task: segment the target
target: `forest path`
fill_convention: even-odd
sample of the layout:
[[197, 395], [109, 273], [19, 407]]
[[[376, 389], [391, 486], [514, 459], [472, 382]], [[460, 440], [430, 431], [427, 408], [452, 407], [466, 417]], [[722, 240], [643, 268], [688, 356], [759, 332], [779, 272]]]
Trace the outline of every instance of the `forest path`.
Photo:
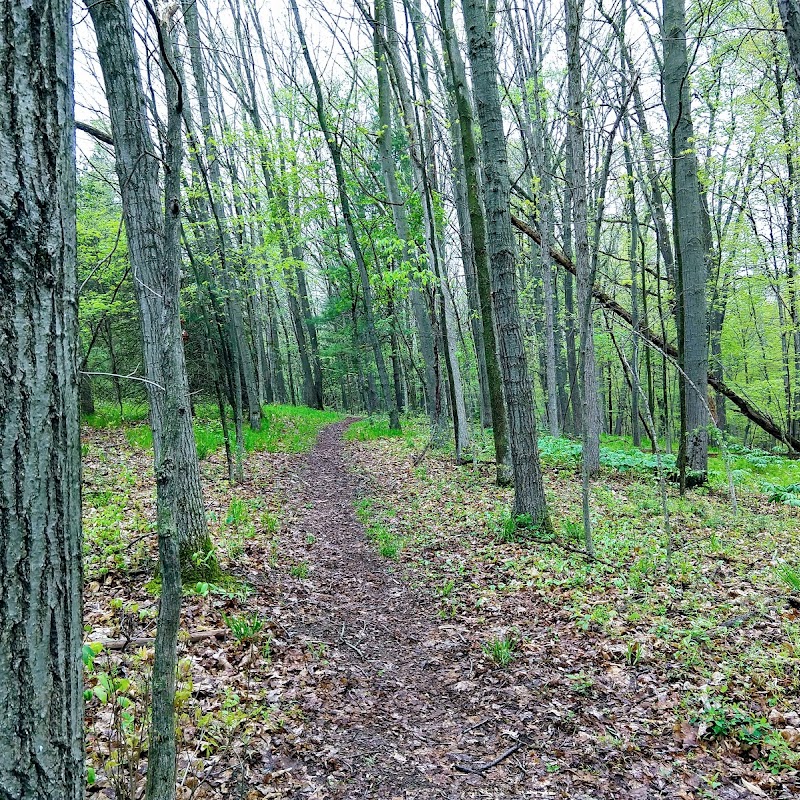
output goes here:
[[[303, 758], [310, 784], [294, 796], [321, 798], [450, 798], [519, 796], [507, 782], [500, 788], [481, 774], [456, 770], [482, 765], [515, 744], [508, 734], [471, 713], [467, 699], [473, 667], [468, 643], [456, 626], [437, 620], [434, 600], [411, 589], [393, 562], [377, 554], [355, 512], [359, 480], [348, 470], [342, 438], [351, 420], [324, 427], [294, 487], [286, 486], [287, 506], [295, 515], [281, 536], [281, 547], [305, 552], [309, 575], [295, 580], [283, 602], [283, 614], [289, 613], [291, 639], [318, 656], [298, 671], [295, 686], [285, 687], [303, 709], [303, 723], [298, 729], [296, 753]], [[549, 791], [537, 792], [528, 780], [524, 797], [552, 797]], [[508, 759], [524, 759], [524, 748]]]

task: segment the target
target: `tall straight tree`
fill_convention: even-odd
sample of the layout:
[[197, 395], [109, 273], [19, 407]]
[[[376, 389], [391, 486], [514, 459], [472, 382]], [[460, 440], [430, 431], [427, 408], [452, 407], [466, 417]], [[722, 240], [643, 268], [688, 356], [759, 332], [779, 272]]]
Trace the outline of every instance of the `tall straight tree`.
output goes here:
[[[373, 36], [378, 90], [378, 113], [380, 129], [376, 141], [387, 198], [390, 203], [396, 232], [403, 244], [402, 259], [405, 264], [411, 259], [412, 239], [406, 206], [399, 187], [391, 145], [393, 128], [391, 92], [387, 61], [383, 46], [383, 0], [376, 0]], [[426, 409], [430, 420], [433, 440], [439, 442], [443, 437], [447, 422], [441, 403], [437, 401], [441, 394], [440, 384], [441, 374], [439, 363], [435, 356], [434, 332], [417, 273], [411, 270], [409, 284], [409, 298], [416, 326], [420, 352], [423, 358]]]
[[519, 309], [516, 270], [516, 251], [510, 212], [510, 177], [498, 82], [498, 69], [491, 24], [483, 0], [463, 0], [463, 10], [468, 37], [474, 94], [482, 135], [487, 236], [493, 307], [499, 358], [505, 393], [515, 488], [514, 514], [529, 516], [531, 526], [547, 530], [551, 525], [547, 509], [539, 460], [532, 388], [524, 345]]
[[372, 348], [384, 399], [389, 411], [390, 429], [400, 430], [399, 414], [394, 394], [391, 390], [385, 361], [375, 322], [372, 290], [366, 263], [360, 243], [357, 236], [347, 189], [340, 142], [331, 127], [325, 108], [321, 85], [306, 40], [296, 0], [289, 0], [292, 10], [302, 51], [312, 82], [314, 90], [315, 109], [319, 124], [329, 150], [334, 167], [339, 198], [349, 244], [357, 265], [362, 291], [368, 339]]
[[592, 308], [592, 291], [594, 286], [596, 260], [590, 256], [588, 228], [586, 164], [584, 135], [582, 73], [580, 49], [580, 27], [582, 12], [582, 0], [566, 0], [565, 5], [567, 51], [568, 116], [567, 134], [571, 160], [571, 174], [567, 177], [571, 188], [572, 210], [578, 302], [578, 320], [580, 359], [579, 368], [582, 415], [582, 461], [584, 473], [590, 477], [599, 471], [600, 402], [594, 342]]
[[490, 267], [487, 246], [486, 214], [483, 201], [478, 148], [475, 135], [473, 109], [467, 85], [466, 72], [455, 31], [451, 0], [438, 0], [442, 40], [445, 59], [445, 68], [452, 86], [457, 114], [458, 132], [461, 140], [472, 246], [479, 299], [489, 394], [492, 413], [493, 435], [496, 465], [496, 479], [499, 486], [508, 485], [511, 481], [509, 466], [508, 430], [497, 350], [491, 295]]
[[1, 0], [0, 11], [0, 69], [5, 77], [0, 100], [0, 331], [0, 659], [0, 796], [15, 800], [79, 800], [84, 789], [82, 664], [82, 565], [78, 394], [74, 107], [72, 61], [72, 9], [70, 0], [34, 0], [24, 5], [11, 0]]
[[[454, 328], [454, 313], [448, 287], [440, 231], [436, 220], [435, 197], [438, 193], [436, 182], [435, 155], [433, 151], [433, 138], [427, 110], [429, 106], [429, 91], [424, 49], [417, 34], [420, 91], [424, 100], [423, 104], [415, 104], [401, 57], [393, 0], [385, 0], [384, 5], [386, 36], [382, 38], [392, 69], [405, 131], [408, 139], [411, 165], [422, 208], [428, 269], [436, 276], [435, 298], [443, 350], [447, 367], [454, 428], [456, 459], [461, 462], [463, 453], [469, 445], [469, 439], [463, 388], [456, 350], [456, 336]], [[419, 12], [412, 11], [415, 32], [419, 32]]]
[[707, 474], [709, 416], [707, 404], [708, 360], [706, 294], [706, 252], [691, 109], [686, 32], [685, 0], [663, 0], [663, 58], [662, 89], [667, 114], [673, 200], [673, 235], [676, 264], [676, 321], [679, 362], [682, 372], [680, 377], [681, 433], [678, 463], [682, 489], [688, 483], [704, 482]]
[[261, 415], [253, 357], [245, 334], [242, 310], [242, 289], [230, 263], [232, 250], [223, 197], [222, 185], [216, 142], [212, 128], [208, 96], [205, 67], [199, 32], [199, 16], [196, 2], [183, 2], [183, 8], [191, 62], [200, 113], [203, 143], [208, 165], [207, 188], [211, 210], [217, 227], [218, 239], [218, 253], [224, 287], [230, 343], [247, 397], [250, 427], [254, 430], [260, 430]]
[[[175, 468], [170, 481], [157, 481], [158, 507], [168, 506], [180, 540], [180, 556], [183, 573], [198, 576], [210, 570], [212, 548], [206, 520], [193, 428], [183, 346], [179, 306], [180, 272], [180, 251], [166, 238], [173, 214], [180, 212], [180, 196], [168, 197], [165, 209], [160, 196], [159, 165], [148, 126], [143, 89], [135, 47], [133, 23], [127, 0], [108, 0], [99, 3], [85, 0], [96, 34], [100, 65], [103, 74], [115, 148], [115, 161], [122, 199], [122, 209], [141, 320], [144, 358], [156, 468], [172, 459]], [[165, 437], [165, 432], [178, 429], [180, 435]]]

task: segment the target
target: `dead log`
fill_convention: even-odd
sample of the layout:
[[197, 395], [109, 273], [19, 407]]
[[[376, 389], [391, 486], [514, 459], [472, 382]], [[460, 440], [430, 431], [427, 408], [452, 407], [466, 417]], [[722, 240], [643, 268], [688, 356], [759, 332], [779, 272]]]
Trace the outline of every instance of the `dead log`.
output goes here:
[[[105, 650], [124, 650], [131, 646], [135, 647], [152, 646], [155, 642], [155, 637], [138, 637], [136, 638], [106, 639], [102, 639], [86, 642], [85, 645], [101, 644]], [[192, 643], [211, 638], [217, 638], [226, 636], [229, 633], [227, 628], [197, 631], [190, 633], [187, 640]], [[186, 640], [179, 636], [179, 643]]]
[[[752, 404], [723, 381], [709, 374], [707, 383], [731, 401], [741, 413], [767, 433], [784, 444], [795, 454], [800, 453], [800, 439], [785, 431], [767, 414], [755, 408]], [[593, 290], [593, 297], [605, 308], [625, 321], [630, 327], [634, 326], [631, 313], [611, 297], [596, 286]], [[637, 331], [641, 337], [656, 349], [677, 361], [678, 356], [677, 349], [648, 328], [640, 324]], [[541, 246], [542, 242], [540, 234], [533, 228], [512, 214], [512, 223], [521, 232]], [[554, 261], [574, 275], [577, 267], [562, 253], [551, 246], [550, 254]]]

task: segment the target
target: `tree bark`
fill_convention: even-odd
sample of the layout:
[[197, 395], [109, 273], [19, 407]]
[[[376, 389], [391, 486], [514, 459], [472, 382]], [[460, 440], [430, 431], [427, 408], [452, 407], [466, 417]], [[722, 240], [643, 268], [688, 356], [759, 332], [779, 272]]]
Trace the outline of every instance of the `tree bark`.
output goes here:
[[518, 515], [529, 515], [531, 524], [542, 531], [551, 527], [546, 504], [539, 461], [532, 389], [525, 350], [518, 301], [515, 246], [509, 207], [510, 181], [501, 106], [497, 80], [497, 61], [488, 17], [482, 0], [463, 0], [463, 8], [469, 43], [469, 53], [473, 76], [473, 87], [482, 134], [487, 237], [494, 318], [508, 419], [515, 488], [514, 512]]
[[569, 113], [567, 133], [571, 155], [572, 172], [568, 179], [571, 185], [575, 255], [577, 271], [577, 305], [580, 355], [579, 371], [581, 394], [583, 446], [582, 459], [589, 477], [599, 472], [599, 440], [601, 425], [600, 400], [594, 342], [592, 307], [592, 289], [594, 285], [596, 260], [589, 253], [586, 166], [583, 115], [583, 98], [580, 51], [580, 26], [582, 10], [578, 4], [581, 0], [566, 0], [565, 7], [566, 16], [568, 101]]
[[67, 0], [19, 2], [4, 0], [0, 5], [0, 66], [5, 82], [0, 98], [0, 340], [0, 609], [0, 795], [15, 800], [80, 800], [84, 787], [82, 662], [82, 576], [75, 201], [75, 151], [72, 56], [72, 6]]
[[483, 200], [479, 156], [475, 135], [472, 103], [469, 96], [465, 70], [453, 24], [451, 0], [439, 0], [445, 65], [452, 81], [462, 147], [473, 251], [479, 299], [488, 385], [491, 406], [496, 467], [496, 481], [501, 487], [511, 482], [508, 424], [503, 396], [503, 381], [498, 360], [498, 352], [492, 303], [489, 255], [487, 247], [487, 228], [486, 209]]
[[334, 166], [341, 209], [349, 244], [357, 264], [362, 290], [367, 331], [367, 335], [371, 344], [385, 402], [389, 411], [389, 422], [391, 430], [400, 430], [399, 414], [390, 385], [385, 361], [375, 323], [372, 290], [365, 260], [356, 233], [348, 195], [341, 153], [341, 146], [334, 132], [331, 128], [325, 110], [321, 87], [317, 73], [307, 45], [296, 0], [290, 0], [303, 55], [312, 80], [315, 96], [315, 109], [323, 136], [327, 144]]
[[664, 0], [663, 17], [663, 40], [664, 54], [662, 84], [669, 131], [673, 201], [673, 234], [676, 263], [676, 311], [679, 363], [683, 373], [680, 377], [681, 409], [681, 436], [678, 462], [682, 489], [686, 484], [688, 474], [692, 484], [705, 482], [707, 475], [709, 417], [707, 407], [708, 357], [706, 302], [706, 255], [703, 236], [697, 162], [691, 113], [684, 0]]
[[[165, 228], [175, 203], [180, 211], [180, 197], [169, 198], [166, 210], [159, 196], [159, 169], [146, 119], [144, 96], [135, 48], [131, 12], [126, 0], [110, 0], [100, 3], [85, 1], [93, 22], [98, 44], [98, 55], [104, 79], [115, 146], [115, 156], [136, 295], [141, 317], [144, 359], [156, 466], [167, 457], [175, 460], [179, 490], [164, 500], [173, 504], [172, 513], [179, 535], [181, 566], [185, 576], [207, 574], [215, 570], [206, 520], [191, 414], [179, 312], [180, 264], [179, 251], [167, 246]], [[175, 452], [165, 452], [164, 426], [178, 425], [180, 431]], [[167, 349], [172, 359], [170, 369], [164, 370]], [[208, 568], [195, 564], [197, 553]], [[177, 422], [167, 418], [170, 413], [177, 414]]]

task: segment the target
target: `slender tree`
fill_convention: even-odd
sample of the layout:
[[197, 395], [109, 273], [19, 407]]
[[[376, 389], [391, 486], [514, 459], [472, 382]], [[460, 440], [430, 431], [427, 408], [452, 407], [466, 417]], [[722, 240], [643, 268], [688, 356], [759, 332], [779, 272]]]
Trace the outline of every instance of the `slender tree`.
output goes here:
[[321, 86], [306, 40], [296, 0], [289, 0], [292, 10], [302, 51], [313, 85], [317, 118], [333, 162], [342, 215], [345, 225], [348, 241], [357, 265], [363, 298], [368, 338], [372, 349], [384, 399], [389, 410], [390, 428], [394, 430], [400, 430], [399, 415], [393, 392], [391, 391], [384, 357], [375, 322], [373, 303], [373, 295], [366, 263], [362, 249], [357, 236], [345, 176], [340, 143], [336, 134], [332, 129], [326, 111]]
[[673, 238], [677, 269], [675, 291], [680, 375], [681, 434], [678, 464], [682, 486], [705, 481], [707, 473], [709, 415], [707, 403], [708, 360], [706, 296], [706, 278], [707, 272], [705, 238], [703, 231], [697, 162], [691, 108], [684, 0], [663, 0], [663, 64], [662, 83], [665, 108], [667, 113], [673, 201]]
[[[141, 316], [143, 348], [156, 469], [168, 459], [175, 463], [174, 480], [157, 482], [158, 506], [168, 506], [180, 540], [180, 560], [185, 575], [199, 576], [213, 573], [215, 565], [206, 519], [193, 429], [179, 308], [180, 250], [166, 237], [174, 216], [180, 213], [180, 193], [175, 193], [163, 203], [159, 191], [159, 165], [148, 126], [144, 95], [135, 47], [133, 24], [127, 0], [109, 0], [99, 3], [86, 1], [94, 26], [111, 120], [123, 212], [136, 294]], [[164, 438], [165, 429], [172, 433], [176, 427], [181, 436]]]

